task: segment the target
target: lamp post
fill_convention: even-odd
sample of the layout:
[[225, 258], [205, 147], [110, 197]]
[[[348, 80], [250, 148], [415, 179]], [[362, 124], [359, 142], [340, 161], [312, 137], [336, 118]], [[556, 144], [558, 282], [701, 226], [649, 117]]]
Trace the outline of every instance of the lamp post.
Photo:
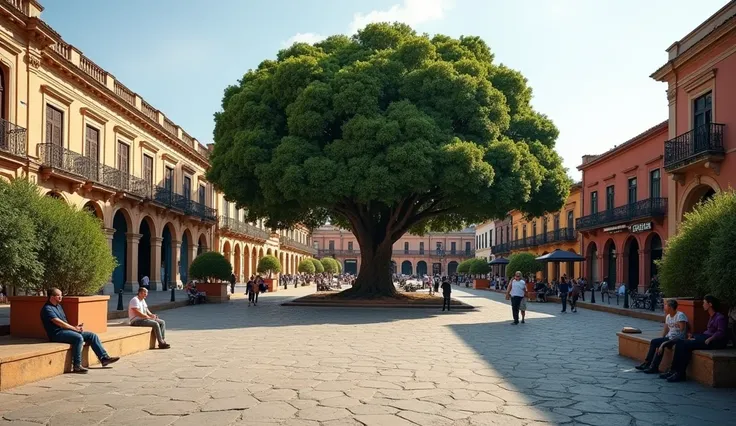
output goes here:
[[118, 292], [118, 298], [117, 309], [118, 311], [122, 311], [124, 309], [123, 306], [123, 294], [124, 290], [122, 287]]
[[[595, 282], [593, 282], [591, 286], [591, 298], [590, 303], [594, 304], [596, 303], [595, 296], [595, 290], [596, 292], [595, 286]], [[593, 281], [592, 272], [591, 270], [591, 281]], [[592, 266], [591, 264], [591, 268], [592, 270]], [[587, 263], [587, 260], [586, 261]]]

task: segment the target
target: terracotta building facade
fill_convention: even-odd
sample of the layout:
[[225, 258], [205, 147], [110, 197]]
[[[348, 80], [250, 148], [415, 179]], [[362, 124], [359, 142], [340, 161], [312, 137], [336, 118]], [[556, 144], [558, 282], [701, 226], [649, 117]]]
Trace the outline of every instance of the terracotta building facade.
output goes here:
[[[187, 281], [189, 266], [197, 255], [208, 250], [225, 250], [228, 240], [234, 257], [242, 249], [239, 262], [252, 270], [253, 258], [271, 252], [282, 258], [287, 271], [294, 270], [297, 259], [315, 253], [302, 229], [270, 233], [261, 228], [257, 231], [220, 218], [216, 212], [223, 200], [204, 176], [208, 166], [208, 149], [140, 96], [63, 39], [40, 18], [43, 8], [36, 0], [1, 0], [0, 5], [0, 122], [0, 179], [23, 178], [36, 183], [45, 194], [87, 210], [99, 218], [118, 265], [103, 292], [135, 288], [143, 276], [149, 276], [151, 289], [158, 290]], [[239, 264], [241, 275], [247, 270]]]
[[702, 24], [667, 49], [668, 56], [666, 64], [651, 75], [655, 80], [667, 83], [667, 94], [669, 109], [667, 136], [663, 151], [665, 176], [668, 181], [667, 193], [668, 199], [669, 234], [673, 235], [684, 216], [694, 205], [720, 191], [736, 186], [736, 95], [736, 1], [731, 1]]
[[661, 258], [663, 245], [668, 235], [668, 191], [669, 183], [665, 176], [662, 151], [667, 135], [668, 125], [665, 121], [601, 155], [586, 155], [578, 168], [583, 174], [581, 196], [583, 208], [582, 215], [575, 223], [580, 235], [585, 258], [584, 276], [591, 282], [600, 282], [606, 279], [609, 285], [624, 283], [631, 289], [645, 290], [656, 273], [655, 261]]
[[[432, 233], [422, 236], [406, 234], [393, 245], [392, 263], [394, 272], [406, 275], [450, 275], [455, 273], [459, 263], [466, 259], [475, 257], [475, 230], [471, 227], [458, 232], [440, 233]], [[357, 274], [361, 265], [360, 250], [357, 240], [351, 231], [338, 228], [331, 225], [326, 225], [314, 230], [312, 238], [319, 257], [330, 256], [341, 262], [345, 273]]]

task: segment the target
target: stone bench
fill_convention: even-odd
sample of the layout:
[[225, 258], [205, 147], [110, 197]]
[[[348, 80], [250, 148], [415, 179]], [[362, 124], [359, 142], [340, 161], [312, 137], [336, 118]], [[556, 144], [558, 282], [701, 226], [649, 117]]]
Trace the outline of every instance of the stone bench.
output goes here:
[[[694, 350], [687, 372], [688, 380], [694, 380], [710, 387], [729, 388], [736, 387], [736, 348], [731, 347], [721, 350]], [[662, 336], [653, 334], [629, 334], [618, 332], [619, 354], [623, 356], [644, 362], [651, 339]], [[673, 350], [667, 349], [660, 365], [660, 371], [666, 371], [671, 366]]]
[[[62, 374], [71, 370], [72, 355], [70, 345], [35, 339], [16, 338], [9, 336], [2, 336], [0, 340], [0, 392], [11, 388]], [[100, 340], [110, 356], [122, 356], [154, 348], [156, 340], [151, 328], [145, 327], [133, 327], [115, 324], [108, 324], [108, 331], [99, 335]], [[82, 362], [84, 366], [99, 364], [99, 361], [88, 345], [84, 345], [82, 356]]]

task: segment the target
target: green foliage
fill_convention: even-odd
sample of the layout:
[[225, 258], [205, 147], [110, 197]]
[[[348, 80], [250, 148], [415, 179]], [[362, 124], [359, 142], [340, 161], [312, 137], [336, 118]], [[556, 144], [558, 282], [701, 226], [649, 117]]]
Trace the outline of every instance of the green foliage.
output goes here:
[[44, 266], [38, 259], [40, 245], [34, 222], [20, 206], [37, 201], [40, 196], [35, 188], [25, 181], [17, 180], [10, 183], [0, 179], [0, 266], [0, 283], [13, 286], [22, 290], [33, 290], [41, 288]]
[[701, 297], [709, 293], [730, 304], [736, 303], [736, 286], [731, 278], [736, 276], [736, 248], [733, 243], [736, 239], [736, 193], [732, 190], [721, 192], [686, 215], [676, 235], [669, 237], [658, 271], [661, 288], [664, 294], [671, 297]]
[[257, 267], [257, 272], [262, 273], [268, 273], [268, 276], [270, 279], [273, 273], [279, 273], [281, 270], [281, 265], [279, 259], [272, 255], [267, 255], [259, 260]]
[[[41, 196], [36, 186], [22, 179], [17, 179], [10, 183], [0, 183], [0, 205], [4, 206], [0, 214], [14, 214], [11, 220], [15, 221], [18, 235], [7, 240], [8, 248], [12, 250], [22, 247], [29, 252], [19, 253], [27, 259], [17, 260], [18, 253], [9, 252], [3, 254], [14, 267], [1, 273], [9, 284], [16, 284], [21, 291], [34, 292], [57, 286], [65, 295], [92, 295], [97, 293], [109, 279], [116, 264], [106, 237], [102, 231], [100, 221], [85, 211], [76, 208], [54, 198]], [[32, 235], [37, 241], [29, 243], [27, 238]], [[16, 275], [20, 272], [29, 274], [23, 278]], [[9, 221], [6, 216], [0, 223]]]
[[465, 274], [469, 273], [470, 268], [471, 264], [474, 259], [466, 259], [458, 264], [457, 269], [456, 268], [457, 273]]
[[479, 258], [475, 258], [470, 261], [469, 273], [473, 275], [484, 275], [490, 273], [490, 266], [486, 259]]
[[335, 260], [335, 261], [337, 268], [337, 273], [340, 274], [343, 272], [343, 266], [341, 262], [337, 260]]
[[530, 274], [535, 274], [543, 269], [544, 266], [542, 262], [536, 260], [537, 255], [527, 252], [512, 254], [509, 258], [509, 262], [506, 267], [506, 274], [509, 279], [514, 276], [516, 271], [520, 271], [523, 277], [527, 277]]
[[[247, 222], [265, 217], [270, 228], [288, 227], [300, 222], [316, 227], [329, 217], [332, 223], [368, 235], [383, 235], [394, 242], [408, 230], [415, 232], [452, 229], [467, 223], [502, 217], [515, 207], [533, 216], [560, 209], [567, 195], [570, 181], [554, 148], [558, 132], [551, 120], [531, 107], [532, 92], [521, 73], [493, 62], [493, 55], [483, 39], [471, 36], [457, 38], [421, 35], [405, 24], [369, 24], [353, 37], [334, 36], [312, 46], [300, 42], [278, 53], [276, 60], [265, 60], [257, 69], [248, 71], [236, 85], [226, 88], [222, 103], [223, 110], [215, 115], [214, 145], [208, 177], [228, 198], [248, 207]], [[371, 229], [391, 226], [391, 232], [372, 234]], [[390, 223], [387, 219], [397, 212], [402, 220]]]
[[308, 258], [300, 261], [298, 265], [298, 272], [303, 273], [310, 274], [314, 274], [315, 272], [315, 266], [312, 260], [313, 259]]
[[189, 270], [189, 275], [193, 278], [199, 280], [204, 280], [205, 282], [228, 281], [232, 274], [232, 267], [230, 263], [221, 253], [210, 251], [201, 254], [193, 260]]
[[320, 260], [313, 258], [311, 258], [307, 259], [310, 260], [313, 264], [315, 269], [315, 273], [321, 273], [325, 272], [325, 269], [323, 265], [320, 261]]
[[338, 262], [334, 259], [330, 257], [325, 257], [320, 260], [324, 270], [324, 272], [332, 274], [337, 273], [339, 267]]

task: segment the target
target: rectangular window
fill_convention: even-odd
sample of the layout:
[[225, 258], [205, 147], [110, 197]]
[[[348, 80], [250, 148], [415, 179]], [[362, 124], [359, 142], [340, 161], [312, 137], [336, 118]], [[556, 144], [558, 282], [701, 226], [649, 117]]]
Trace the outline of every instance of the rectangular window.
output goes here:
[[471, 251], [471, 244], [470, 242], [466, 242], [465, 245], [465, 250], [466, 254], [469, 254]]
[[712, 122], [712, 92], [709, 92], [697, 98], [693, 102], [693, 128], [697, 128], [701, 126], [707, 125]]
[[409, 250], [409, 244], [410, 243], [406, 242], [404, 244], [404, 250], [405, 254], [408, 254]]
[[334, 251], [334, 240], [330, 240], [329, 243], [329, 249], [330, 251]]
[[424, 242], [420, 242], [419, 245], [419, 254], [424, 254]]
[[650, 198], [661, 198], [661, 175], [660, 169], [655, 169], [650, 172]]
[[118, 141], [117, 160], [117, 166], [118, 170], [119, 170], [125, 174], [128, 174], [130, 169], [129, 166], [129, 152], [130, 148], [129, 145], [121, 141]]
[[183, 195], [187, 201], [191, 199], [191, 178], [188, 176], [184, 176], [183, 185]]
[[[205, 205], [206, 197], [206, 188], [204, 185], [200, 185], [198, 193], [198, 202], [203, 205]], [[240, 219], [240, 211], [238, 211], [238, 219]]]
[[153, 159], [151, 156], [143, 154], [143, 178], [149, 185], [153, 185]]
[[227, 200], [223, 200], [223, 214], [225, 218], [229, 218], [230, 217], [229, 212], [230, 214], [230, 204]]
[[46, 143], [52, 144], [60, 147], [63, 146], [63, 119], [64, 113], [60, 110], [49, 105], [46, 106]]
[[442, 252], [442, 244], [441, 242], [437, 242], [436, 245], [436, 253], [439, 254]]
[[594, 214], [598, 213], [598, 195], [597, 191], [592, 191], [590, 195], [590, 214]]
[[173, 188], [173, 175], [174, 171], [172, 167], [167, 167], [165, 168], [164, 181], [164, 185], [167, 190], [171, 191]]
[[94, 163], [99, 163], [99, 130], [88, 125], [87, 124], [85, 134], [85, 157], [90, 158]]
[[637, 202], [637, 179], [635, 178], [629, 178], [628, 181], [628, 202], [629, 204], [633, 204]]
[[614, 209], [615, 205], [615, 194], [614, 187], [613, 185], [606, 187], [606, 210], [610, 211]]
[[456, 252], [456, 242], [451, 242], [451, 254], [455, 254]]
[[348, 242], [348, 251], [351, 251], [352, 253], [353, 249], [353, 242]]

